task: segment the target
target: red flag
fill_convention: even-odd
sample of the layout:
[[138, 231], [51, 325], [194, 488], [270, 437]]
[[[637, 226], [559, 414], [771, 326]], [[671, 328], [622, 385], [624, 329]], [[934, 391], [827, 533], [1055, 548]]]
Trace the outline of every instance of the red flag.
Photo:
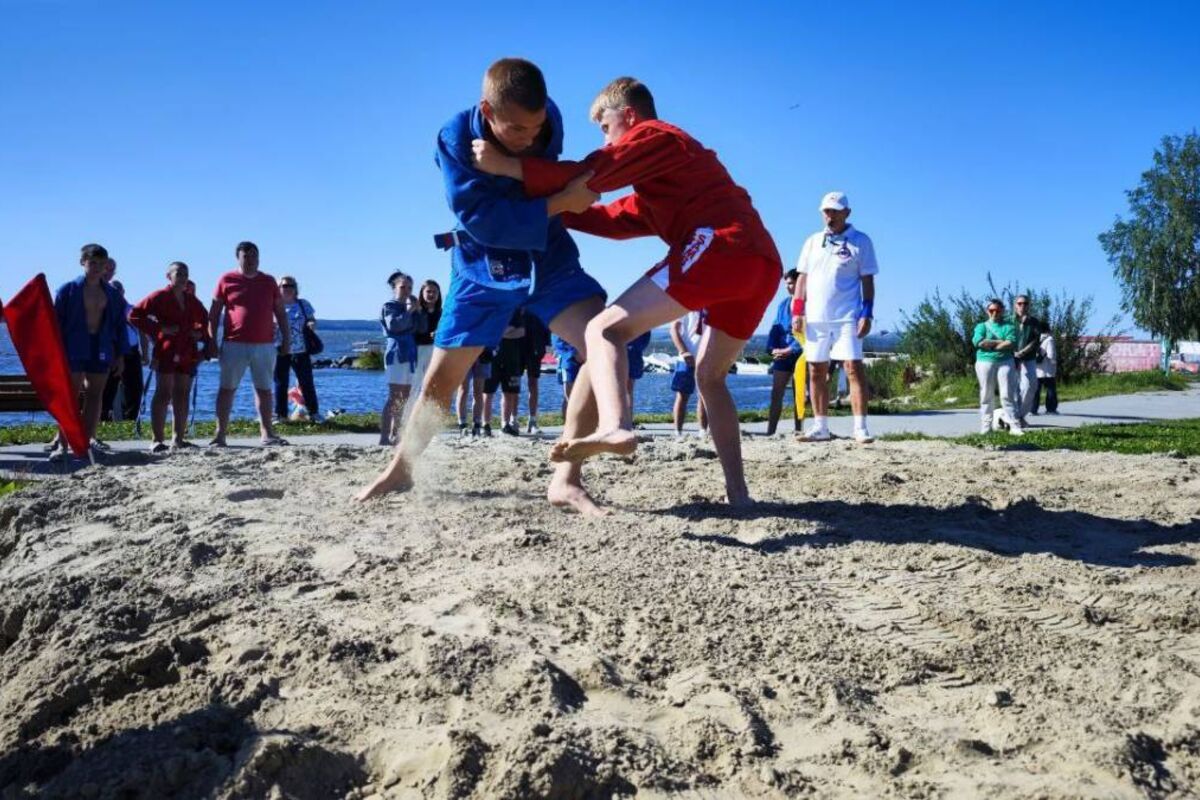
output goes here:
[[38, 398], [59, 424], [72, 451], [81, 458], [87, 456], [89, 444], [79, 407], [77, 394], [72, 390], [70, 371], [55, 310], [44, 274], [38, 274], [2, 307], [11, 340]]

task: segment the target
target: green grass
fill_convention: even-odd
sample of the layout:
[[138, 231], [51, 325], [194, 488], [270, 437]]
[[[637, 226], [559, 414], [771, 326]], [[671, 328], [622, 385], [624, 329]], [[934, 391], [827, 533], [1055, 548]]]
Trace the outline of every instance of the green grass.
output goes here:
[[884, 435], [883, 439], [890, 441], [947, 441], [957, 444], [986, 448], [1001, 449], [1067, 450], [1129, 454], [1168, 454], [1191, 457], [1200, 456], [1200, 419], [1178, 420], [1123, 424], [1094, 424], [1072, 429], [1029, 429], [1023, 437], [1015, 437], [1003, 432], [946, 438], [911, 433]]
[[[930, 410], [977, 407], [978, 387], [974, 377], [928, 378], [908, 388], [906, 394], [896, 395], [902, 387], [890, 386], [899, 379], [899, 372], [889, 371], [872, 376], [889, 381], [889, 390], [877, 393], [891, 395], [891, 400], [871, 399], [868, 410], [871, 415], [891, 414]], [[1125, 394], [1146, 391], [1182, 391], [1197, 379], [1173, 374], [1168, 376], [1156, 371], [1094, 376], [1087, 380], [1059, 386], [1060, 401], [1078, 400], [1117, 394]], [[329, 423], [289, 422], [276, 424], [277, 432], [286, 437], [338, 433], [376, 433], [379, 429], [379, 414], [342, 415]], [[54, 436], [55, 426], [48, 424], [0, 426], [0, 446], [20, 445], [47, 442]], [[134, 422], [101, 423], [98, 436], [105, 441], [135, 440]], [[231, 422], [230, 434], [235, 437], [257, 437], [258, 422], [248, 419], [238, 419]], [[671, 423], [670, 413], [635, 414], [635, 422], [641, 424]], [[761, 422], [767, 420], [767, 408], [739, 410], [740, 422]], [[194, 436], [198, 440], [208, 440], [215, 431], [215, 422], [196, 422]], [[543, 426], [562, 425], [562, 416], [557, 413], [539, 414], [539, 423]], [[830, 415], [838, 416], [851, 414], [848, 405], [840, 409], [830, 408]], [[791, 417], [790, 391], [782, 415], [785, 422]], [[150, 440], [149, 422], [144, 418], [142, 425], [142, 439]], [[695, 421], [695, 413], [689, 413], [688, 421]], [[985, 441], [987, 437], [966, 437]], [[1009, 441], [1002, 436], [997, 441]]]
[[0, 497], [2, 497], [17, 492], [26, 485], [24, 482], [14, 481], [6, 481], [0, 480]]

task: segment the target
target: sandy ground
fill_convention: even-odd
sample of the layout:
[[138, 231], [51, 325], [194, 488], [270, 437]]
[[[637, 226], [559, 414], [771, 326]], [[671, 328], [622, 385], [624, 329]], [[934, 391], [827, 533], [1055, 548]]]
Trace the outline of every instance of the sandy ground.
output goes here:
[[586, 474], [617, 513], [597, 522], [554, 511], [539, 500], [548, 474], [544, 444], [507, 440], [435, 443], [413, 494], [357, 508], [347, 498], [384, 464], [388, 453], [347, 446], [176, 455], [159, 464], [89, 469], [0, 500], [0, 797], [564, 797], [1194, 797], [1200, 774], [1200, 467], [1198, 460], [1057, 453], [987, 452], [935, 443], [809, 445], [758, 438], [745, 443], [755, 510], [735, 514], [718, 504], [719, 469], [710, 445], [695, 440], [646, 443], [634, 461], [598, 460]]

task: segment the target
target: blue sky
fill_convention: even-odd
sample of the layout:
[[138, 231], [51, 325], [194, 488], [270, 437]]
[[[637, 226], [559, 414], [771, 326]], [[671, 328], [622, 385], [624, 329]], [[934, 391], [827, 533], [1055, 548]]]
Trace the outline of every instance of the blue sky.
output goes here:
[[[1119, 294], [1095, 237], [1126, 209], [1124, 190], [1134, 186], [1163, 135], [1190, 132], [1200, 116], [1200, 3], [978, 3], [910, 4], [718, 3], [484, 4], [150, 2], [0, 1], [0, 299], [40, 270], [55, 284], [76, 274], [79, 245], [103, 242], [120, 262], [120, 276], [136, 298], [159, 285], [168, 261], [187, 260], [206, 297], [242, 238], [259, 242], [265, 271], [294, 274], [321, 317], [372, 318], [386, 294], [385, 276], [395, 268], [446, 282], [449, 259], [431, 246], [431, 235], [453, 225], [431, 155], [437, 130], [453, 113], [477, 101], [481, 73], [495, 57], [521, 54], [539, 63], [566, 118], [566, 154], [580, 156], [601, 143], [586, 114], [591, 98], [612, 76], [635, 74], [655, 91], [660, 113], [718, 152], [736, 180], [749, 190], [789, 265], [819, 223], [819, 195], [836, 188], [851, 195], [855, 222], [875, 240], [881, 266], [876, 311], [880, 328], [889, 328], [930, 289], [984, 288], [985, 275], [1094, 295], [1102, 315], [1118, 311]], [[616, 294], [665, 251], [658, 240], [613, 243], [579, 235], [585, 266]]]

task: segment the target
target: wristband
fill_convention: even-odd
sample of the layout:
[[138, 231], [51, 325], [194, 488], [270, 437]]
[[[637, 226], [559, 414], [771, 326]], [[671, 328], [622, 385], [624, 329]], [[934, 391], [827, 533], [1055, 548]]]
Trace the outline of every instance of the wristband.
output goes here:
[[868, 300], [862, 300], [861, 309], [858, 315], [857, 319], [873, 319], [873, 299]]
[[805, 298], [793, 298], [791, 306], [791, 315], [794, 317], [804, 317], [805, 313]]

